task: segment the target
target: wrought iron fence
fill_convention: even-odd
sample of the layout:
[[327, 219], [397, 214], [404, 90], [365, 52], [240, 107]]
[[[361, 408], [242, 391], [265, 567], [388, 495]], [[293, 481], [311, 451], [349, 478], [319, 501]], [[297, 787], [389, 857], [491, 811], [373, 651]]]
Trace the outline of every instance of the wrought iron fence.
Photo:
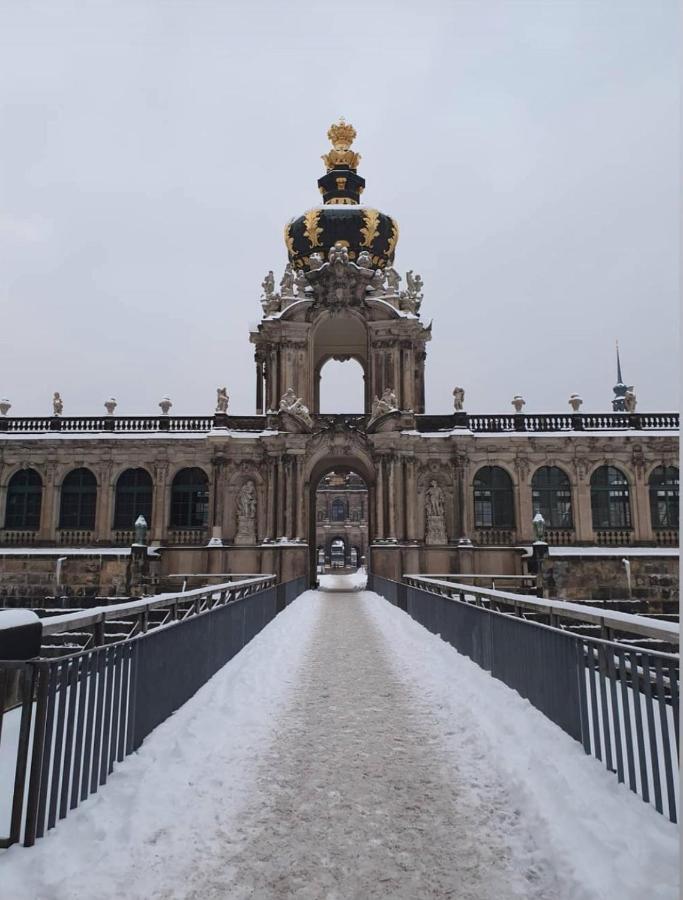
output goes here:
[[[0, 821], [1, 848], [22, 840], [28, 847], [107, 781], [116, 764], [139, 747], [147, 735], [192, 695], [307, 586], [305, 577], [276, 586], [274, 576], [255, 576], [245, 580], [53, 618], [45, 626], [53, 634], [68, 633], [69, 629], [93, 628], [93, 640], [90, 648], [55, 659], [37, 659], [24, 662], [0, 661], [0, 771], [13, 771], [12, 784], [0, 784], [0, 811], [5, 805], [6, 821]], [[136, 622], [135, 628], [118, 642], [101, 646], [105, 632], [97, 625], [117, 617]], [[151, 615], [156, 610], [172, 611], [150, 630]], [[3, 712], [9, 695], [17, 693], [21, 703], [16, 708]]]
[[[679, 729], [679, 654], [666, 652], [669, 646], [678, 644], [678, 625], [629, 614], [607, 612], [597, 608], [450, 583], [443, 580], [407, 575], [401, 584], [369, 574], [369, 586], [518, 693], [583, 746], [586, 753], [596, 757], [625, 784], [673, 822], [677, 821]], [[580, 622], [599, 626], [602, 637], [594, 637], [568, 630]], [[634, 636], [643, 643], [660, 641], [662, 649], [633, 645]]]

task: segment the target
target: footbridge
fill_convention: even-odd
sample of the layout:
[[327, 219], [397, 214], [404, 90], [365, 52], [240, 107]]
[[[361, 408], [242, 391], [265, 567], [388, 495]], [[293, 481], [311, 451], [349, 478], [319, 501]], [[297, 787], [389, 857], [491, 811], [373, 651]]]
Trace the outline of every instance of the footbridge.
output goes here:
[[[677, 624], [643, 616], [531, 596], [523, 579], [507, 590], [479, 586], [454, 576], [405, 575], [400, 582], [369, 574], [367, 584], [357, 575], [344, 593], [344, 576], [335, 576], [327, 591], [306, 591], [305, 579], [279, 584], [269, 575], [233, 576], [220, 584], [53, 616], [34, 622], [17, 611], [0, 612], [0, 648], [39, 641], [32, 659], [0, 661], [0, 845], [35, 844], [64, 819], [86, 815], [91, 794], [101, 793], [100, 811], [119, 802], [113, 784], [147, 745], [158, 747], [182, 708], [184, 717], [193, 715], [213, 676], [227, 679], [242, 649], [254, 672], [249, 689], [257, 708], [260, 672], [279, 706], [269, 714], [277, 723], [277, 738], [315, 779], [330, 778], [310, 802], [329, 804], [315, 815], [346, 818], [368, 844], [379, 839], [360, 810], [366, 788], [379, 808], [399, 816], [406, 829], [422, 828], [431, 814], [443, 817], [450, 835], [443, 784], [425, 783], [423, 796], [412, 796], [410, 782], [428, 767], [427, 742], [440, 766], [455, 762], [417, 712], [438, 689], [469, 704], [449, 737], [473, 727], [468, 715], [485, 716], [494, 681], [513, 709], [524, 698], [545, 721], [524, 732], [531, 747], [551, 733], [559, 767], [564, 754], [577, 766], [575, 746], [602, 763], [601, 788], [611, 798], [611, 783], [621, 783], [641, 800], [620, 791], [618, 798], [635, 820], [678, 821], [679, 663]], [[250, 749], [265, 767], [252, 789], [270, 803], [284, 791], [306, 795], [312, 790], [303, 773], [284, 774], [263, 741]], [[431, 687], [415, 682], [417, 669], [400, 655], [425, 640], [423, 666], [442, 665]], [[293, 845], [310, 840], [309, 825], [290, 809]], [[216, 752], [213, 734], [193, 735], [190, 744], [201, 739], [207, 759]], [[338, 836], [330, 823], [321, 840], [333, 857]], [[196, 785], [196, 802], [211, 804], [204, 785]], [[449, 667], [477, 664], [463, 678]], [[217, 776], [217, 795], [235, 788]], [[244, 873], [245, 857], [238, 853], [230, 864]], [[216, 722], [221, 719], [223, 704], [214, 698]], [[9, 850], [0, 869], [16, 858]], [[377, 896], [405, 896], [398, 889]], [[356, 799], [342, 802], [345, 790]], [[528, 715], [521, 706], [516, 722]]]

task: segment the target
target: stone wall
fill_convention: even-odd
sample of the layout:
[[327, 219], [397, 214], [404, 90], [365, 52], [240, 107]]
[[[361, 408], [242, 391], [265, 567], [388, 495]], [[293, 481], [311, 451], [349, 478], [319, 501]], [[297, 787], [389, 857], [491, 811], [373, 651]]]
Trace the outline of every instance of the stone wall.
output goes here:
[[[128, 596], [127, 578], [129, 555], [105, 556], [96, 554], [69, 556], [67, 558], [62, 567], [62, 586], [58, 594], [76, 598], [90, 598], [98, 596]], [[58, 556], [54, 554], [39, 555], [35, 554], [4, 555], [0, 556], [0, 605], [21, 601], [40, 602], [46, 597], [56, 596], [56, 579], [55, 574]]]
[[[629, 597], [627, 578], [621, 555], [609, 556], [590, 556], [588, 547], [586, 556], [550, 557], [544, 565], [544, 580], [546, 595], [570, 600], [623, 600]], [[652, 611], [670, 611], [671, 607], [678, 604], [679, 579], [679, 561], [677, 556], [653, 556], [628, 556], [631, 566], [631, 599], [645, 601]]]

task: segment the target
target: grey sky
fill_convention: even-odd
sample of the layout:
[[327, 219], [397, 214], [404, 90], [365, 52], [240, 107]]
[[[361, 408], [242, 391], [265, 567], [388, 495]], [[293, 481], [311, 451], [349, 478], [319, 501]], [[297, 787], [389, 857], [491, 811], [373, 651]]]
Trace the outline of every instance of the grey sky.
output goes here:
[[[158, 412], [158, 400], [168, 392], [178, 413], [213, 411], [216, 385], [227, 384], [234, 414], [254, 411], [254, 367], [248, 329], [260, 317], [260, 282], [270, 267], [279, 279], [286, 261], [283, 224], [320, 201], [317, 186], [329, 123], [343, 115], [356, 126], [366, 202], [395, 215], [401, 227], [396, 268], [417, 270], [426, 281], [422, 317], [435, 323], [427, 360], [427, 411], [448, 412], [454, 383], [466, 387], [468, 411], [509, 411], [512, 394], [524, 394], [528, 411], [566, 411], [569, 393], [581, 392], [588, 410], [608, 409], [614, 377], [614, 339], [620, 339], [625, 379], [635, 384], [641, 409], [677, 409], [678, 124], [677, 55], [679, 15], [677, 2], [586, 0], [304, 3], [152, 2], [9, 2], [0, 2], [0, 178], [0, 395], [10, 398], [15, 415], [47, 414], [53, 389], [62, 391], [66, 414], [102, 413], [104, 400], [114, 394], [122, 414]], [[337, 380], [330, 390], [341, 398], [345, 382]]]

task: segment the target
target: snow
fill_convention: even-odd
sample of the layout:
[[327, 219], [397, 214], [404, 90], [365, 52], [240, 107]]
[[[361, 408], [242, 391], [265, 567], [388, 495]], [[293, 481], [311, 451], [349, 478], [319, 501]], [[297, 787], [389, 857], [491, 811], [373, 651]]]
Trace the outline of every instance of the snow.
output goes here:
[[141, 440], [202, 440], [206, 437], [241, 439], [251, 439], [278, 435], [276, 430], [260, 430], [246, 431], [218, 428], [211, 428], [206, 430], [182, 432], [178, 431], [170, 432], [166, 431], [111, 432], [92, 432], [88, 431], [80, 432], [3, 432], [0, 438], [2, 442], [15, 440], [24, 442], [46, 440], [68, 440], [72, 439], [85, 440]]
[[321, 590], [326, 591], [352, 591], [361, 590], [365, 588], [367, 584], [367, 573], [365, 567], [359, 567], [354, 573], [346, 574], [333, 573], [324, 575], [320, 575], [318, 579]]
[[40, 620], [35, 612], [27, 609], [8, 609], [6, 610], [0, 610], [0, 630], [2, 630], [29, 625], [34, 624]]
[[413, 900], [448, 896], [488, 900], [615, 900], [670, 900], [678, 896], [678, 831], [526, 701], [373, 592], [308, 592], [287, 608], [118, 768], [105, 787], [30, 849], [15, 846], [0, 856], [0, 894], [18, 900], [105, 900], [113, 897], [218, 900], [279, 897]]
[[552, 546], [548, 548], [550, 557], [568, 557], [572, 556], [579, 557], [634, 557], [638, 556], [649, 557], [679, 557], [679, 548], [643, 547], [588, 547], [570, 546], [566, 547]]
[[[54, 556], [58, 557], [87, 556], [97, 557], [108, 556], [120, 557], [131, 555], [131, 547], [102, 547], [80, 548], [67, 546], [53, 547], [24, 547], [8, 545], [0, 548], [0, 556]], [[159, 556], [154, 548], [148, 547], [147, 555], [153, 557]]]
[[478, 439], [492, 438], [497, 439], [522, 438], [548, 438], [552, 439], [565, 438], [585, 438], [622, 437], [644, 439], [650, 436], [679, 436], [678, 430], [668, 428], [640, 430], [626, 428], [618, 430], [604, 430], [600, 429], [575, 431], [570, 429], [558, 431], [545, 432], [529, 430], [525, 431], [517, 431], [513, 430], [500, 432], [473, 431], [465, 427], [455, 427], [435, 432], [423, 432], [416, 430], [405, 430], [400, 433], [406, 435], [427, 438], [435, 438], [472, 436]]

